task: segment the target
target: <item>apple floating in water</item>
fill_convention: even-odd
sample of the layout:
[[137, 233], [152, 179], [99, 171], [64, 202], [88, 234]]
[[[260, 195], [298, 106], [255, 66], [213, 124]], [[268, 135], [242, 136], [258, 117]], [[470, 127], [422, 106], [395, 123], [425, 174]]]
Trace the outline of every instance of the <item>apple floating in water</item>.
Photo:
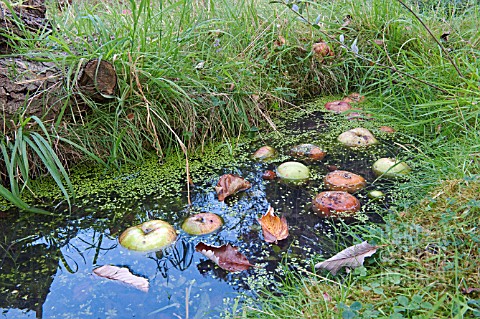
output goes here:
[[276, 177], [276, 173], [274, 171], [270, 170], [266, 170], [262, 175], [262, 178], [265, 180], [274, 180]]
[[306, 159], [314, 161], [321, 161], [325, 157], [327, 153], [318, 146], [313, 144], [301, 144], [295, 146], [291, 148], [290, 153], [292, 156], [301, 159]]
[[340, 217], [353, 217], [360, 208], [360, 203], [358, 199], [352, 195], [346, 192], [342, 191], [327, 191], [319, 193], [313, 200], [312, 203], [312, 210], [318, 215], [322, 217], [331, 217], [335, 218]]
[[382, 191], [378, 190], [373, 190], [368, 193], [368, 197], [373, 200], [377, 200], [382, 198], [386, 196], [385, 195]]
[[409, 173], [411, 169], [405, 162], [399, 161], [392, 158], [380, 158], [372, 165], [372, 169], [374, 173], [377, 177], [392, 178], [390, 179], [402, 177]]
[[324, 182], [325, 186], [328, 190], [335, 191], [344, 191], [349, 193], [353, 193], [364, 188], [366, 185], [365, 179], [361, 176], [347, 171], [341, 170], [336, 170], [327, 174], [324, 178]]
[[131, 250], [146, 252], [153, 251], [157, 251], [167, 247], [175, 241], [177, 236], [175, 229], [167, 222], [160, 220], [150, 220], [139, 225], [128, 228], [120, 235], [119, 240], [120, 244], [124, 247]]
[[378, 143], [378, 141], [368, 129], [362, 128], [354, 128], [343, 133], [338, 136], [337, 140], [341, 143], [348, 147], [355, 148], [360, 148], [370, 146]]
[[211, 233], [215, 231], [220, 228], [224, 224], [223, 219], [219, 216], [213, 213], [200, 213], [189, 217], [184, 221], [182, 225], [182, 229], [187, 233], [191, 235], [203, 235]]
[[346, 101], [332, 101], [334, 102], [329, 102], [325, 104], [325, 108], [330, 111], [332, 111], [338, 114], [338, 113], [342, 113], [352, 109], [351, 105]]
[[267, 145], [259, 148], [252, 156], [253, 159], [258, 160], [264, 160], [273, 159], [276, 155], [277, 152], [276, 151], [273, 147]]
[[298, 162], [286, 162], [277, 167], [277, 175], [279, 178], [287, 183], [290, 183], [296, 185], [300, 185], [304, 183], [308, 180], [310, 176], [308, 167]]

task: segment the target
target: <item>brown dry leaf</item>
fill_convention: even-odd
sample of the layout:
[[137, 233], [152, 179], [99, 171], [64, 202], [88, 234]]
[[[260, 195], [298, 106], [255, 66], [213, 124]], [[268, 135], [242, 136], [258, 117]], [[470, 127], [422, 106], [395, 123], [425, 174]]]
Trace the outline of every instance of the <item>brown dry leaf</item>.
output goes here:
[[338, 272], [339, 269], [343, 267], [356, 268], [363, 265], [364, 259], [366, 257], [368, 257], [374, 254], [378, 248], [378, 246], [372, 246], [365, 241], [360, 244], [354, 245], [347, 248], [338, 253], [334, 256], [322, 262], [315, 265], [315, 268], [318, 269], [322, 268], [328, 270], [334, 275]]
[[207, 257], [219, 266], [219, 267], [228, 271], [235, 272], [246, 270], [253, 265], [249, 262], [245, 255], [239, 252], [237, 247], [234, 247], [229, 244], [223, 245], [219, 247], [215, 246], [208, 245], [200, 241], [196, 246], [195, 250], [200, 253]]
[[279, 35], [277, 40], [274, 41], [276, 42], [274, 42], [276, 46], [282, 46], [286, 44], [286, 40], [283, 36]]
[[247, 181], [241, 177], [236, 175], [230, 174], [226, 174], [221, 176], [215, 189], [218, 196], [218, 201], [224, 201], [225, 198], [238, 192], [243, 191], [250, 188], [251, 184]]
[[264, 215], [258, 220], [262, 227], [263, 235], [266, 242], [271, 243], [276, 243], [280, 240], [287, 238], [289, 236], [288, 225], [285, 217], [280, 218], [274, 214], [274, 210], [271, 206], [265, 215]]
[[475, 292], [480, 292], [480, 288], [476, 288], [468, 287], [466, 288], [462, 288], [461, 290], [463, 294], [471, 294]]
[[111, 265], [104, 265], [93, 270], [93, 273], [98, 276], [109, 279], [124, 283], [129, 285], [144, 292], [148, 292], [149, 288], [149, 283], [148, 279], [132, 274], [128, 268], [123, 267], [119, 267]]
[[324, 62], [325, 58], [329, 56], [332, 57], [335, 55], [334, 52], [328, 44], [322, 41], [314, 44], [313, 44], [312, 48], [315, 58], [320, 62]]
[[323, 295], [324, 300], [327, 302], [331, 302], [332, 300], [331, 296], [326, 292], [324, 292]]
[[449, 40], [448, 38], [451, 32], [449, 31], [445, 31], [445, 33], [444, 31], [440, 37], [441, 40], [445, 41], [445, 42]]
[[343, 22], [344, 20], [344, 22], [341, 27], [340, 30], [348, 30], [348, 28], [346, 28], [350, 25], [351, 21], [351, 17], [352, 16], [348, 15], [344, 18]]

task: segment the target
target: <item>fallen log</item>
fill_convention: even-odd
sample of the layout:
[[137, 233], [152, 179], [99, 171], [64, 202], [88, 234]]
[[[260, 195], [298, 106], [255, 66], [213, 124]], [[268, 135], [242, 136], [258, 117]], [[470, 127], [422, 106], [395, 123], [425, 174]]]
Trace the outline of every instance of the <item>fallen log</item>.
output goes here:
[[81, 69], [77, 82], [74, 86], [73, 92], [67, 92], [64, 87], [66, 73], [58, 69], [54, 63], [30, 60], [24, 58], [0, 58], [0, 110], [3, 120], [3, 133], [13, 130], [17, 124], [19, 115], [23, 118], [34, 115], [46, 122], [56, 120], [58, 116], [65, 114], [64, 109], [69, 107], [71, 111], [66, 113], [74, 115], [85, 115], [90, 109], [83, 96], [89, 98], [96, 102], [101, 103], [110, 101], [114, 95], [117, 83], [117, 77], [114, 66], [109, 62], [101, 60], [91, 60], [85, 63]]
[[117, 76], [113, 65], [106, 61], [93, 59], [83, 64], [77, 78], [77, 83], [73, 83], [73, 90], [67, 92], [64, 87], [65, 82], [73, 79], [65, 79], [66, 73], [60, 69], [52, 62], [43, 62], [31, 59], [23, 55], [15, 57], [14, 44], [25, 38], [27, 33], [50, 32], [51, 27], [46, 17], [45, 0], [26, 0], [20, 4], [7, 5], [8, 2], [0, 2], [0, 54], [8, 53], [10, 57], [0, 58], [0, 111], [3, 121], [3, 133], [5, 134], [16, 127], [19, 115], [23, 118], [34, 115], [47, 122], [56, 119], [59, 115], [64, 114], [64, 108], [70, 107], [72, 111], [66, 113], [76, 115], [85, 114], [88, 110], [88, 106], [82, 97], [86, 97], [98, 103], [108, 102], [114, 95], [117, 82]]

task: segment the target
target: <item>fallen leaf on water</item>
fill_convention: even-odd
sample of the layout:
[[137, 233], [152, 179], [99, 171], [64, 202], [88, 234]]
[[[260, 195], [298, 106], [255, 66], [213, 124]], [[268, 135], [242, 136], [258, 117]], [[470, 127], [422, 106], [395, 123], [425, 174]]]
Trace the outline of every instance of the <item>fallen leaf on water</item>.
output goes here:
[[334, 256], [322, 262], [316, 264], [314, 268], [318, 269], [322, 268], [330, 271], [334, 276], [338, 271], [342, 267], [356, 268], [363, 265], [364, 259], [366, 257], [368, 257], [374, 254], [378, 248], [378, 246], [372, 246], [365, 241], [360, 244], [354, 245], [347, 248], [338, 253]]
[[219, 247], [215, 246], [208, 245], [200, 241], [196, 246], [195, 250], [200, 253], [207, 257], [215, 263], [221, 268], [232, 272], [236, 272], [246, 270], [253, 265], [249, 262], [245, 255], [239, 252], [237, 247], [234, 247], [229, 244], [223, 245]]
[[221, 176], [215, 189], [218, 196], [218, 201], [224, 201], [225, 198], [238, 192], [243, 191], [250, 188], [251, 184], [247, 181], [241, 177], [236, 175], [230, 174], [226, 174]]
[[274, 210], [271, 206], [265, 215], [264, 215], [258, 220], [262, 227], [263, 235], [266, 242], [271, 243], [276, 243], [280, 240], [286, 239], [289, 235], [288, 229], [288, 225], [285, 217], [280, 218], [274, 214]]
[[148, 279], [132, 274], [128, 268], [123, 267], [119, 267], [111, 265], [104, 265], [93, 270], [93, 273], [97, 276], [124, 283], [129, 285], [144, 292], [148, 292], [149, 288], [149, 283]]

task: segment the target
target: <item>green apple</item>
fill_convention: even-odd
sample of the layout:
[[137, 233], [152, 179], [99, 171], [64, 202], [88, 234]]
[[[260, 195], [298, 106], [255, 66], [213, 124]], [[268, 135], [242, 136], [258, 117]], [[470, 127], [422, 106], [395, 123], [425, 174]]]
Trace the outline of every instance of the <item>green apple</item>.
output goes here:
[[223, 219], [219, 216], [213, 213], [199, 213], [189, 217], [184, 221], [182, 225], [182, 229], [187, 233], [191, 235], [201, 235], [208, 234], [215, 231], [220, 228], [224, 224]]
[[300, 185], [306, 182], [310, 178], [309, 172], [309, 168], [302, 163], [296, 162], [290, 161], [292, 162], [286, 162], [282, 164], [277, 167], [277, 176], [282, 180], [288, 183], [291, 183], [295, 185]]
[[119, 240], [120, 244], [124, 247], [131, 250], [146, 252], [160, 250], [172, 244], [176, 239], [177, 235], [175, 229], [167, 222], [160, 220], [151, 220], [139, 225], [128, 228], [120, 235]]
[[397, 178], [404, 176], [410, 172], [411, 168], [404, 162], [399, 161], [392, 158], [380, 158], [372, 165], [372, 169], [374, 173], [377, 177], [392, 178], [390, 179]]

